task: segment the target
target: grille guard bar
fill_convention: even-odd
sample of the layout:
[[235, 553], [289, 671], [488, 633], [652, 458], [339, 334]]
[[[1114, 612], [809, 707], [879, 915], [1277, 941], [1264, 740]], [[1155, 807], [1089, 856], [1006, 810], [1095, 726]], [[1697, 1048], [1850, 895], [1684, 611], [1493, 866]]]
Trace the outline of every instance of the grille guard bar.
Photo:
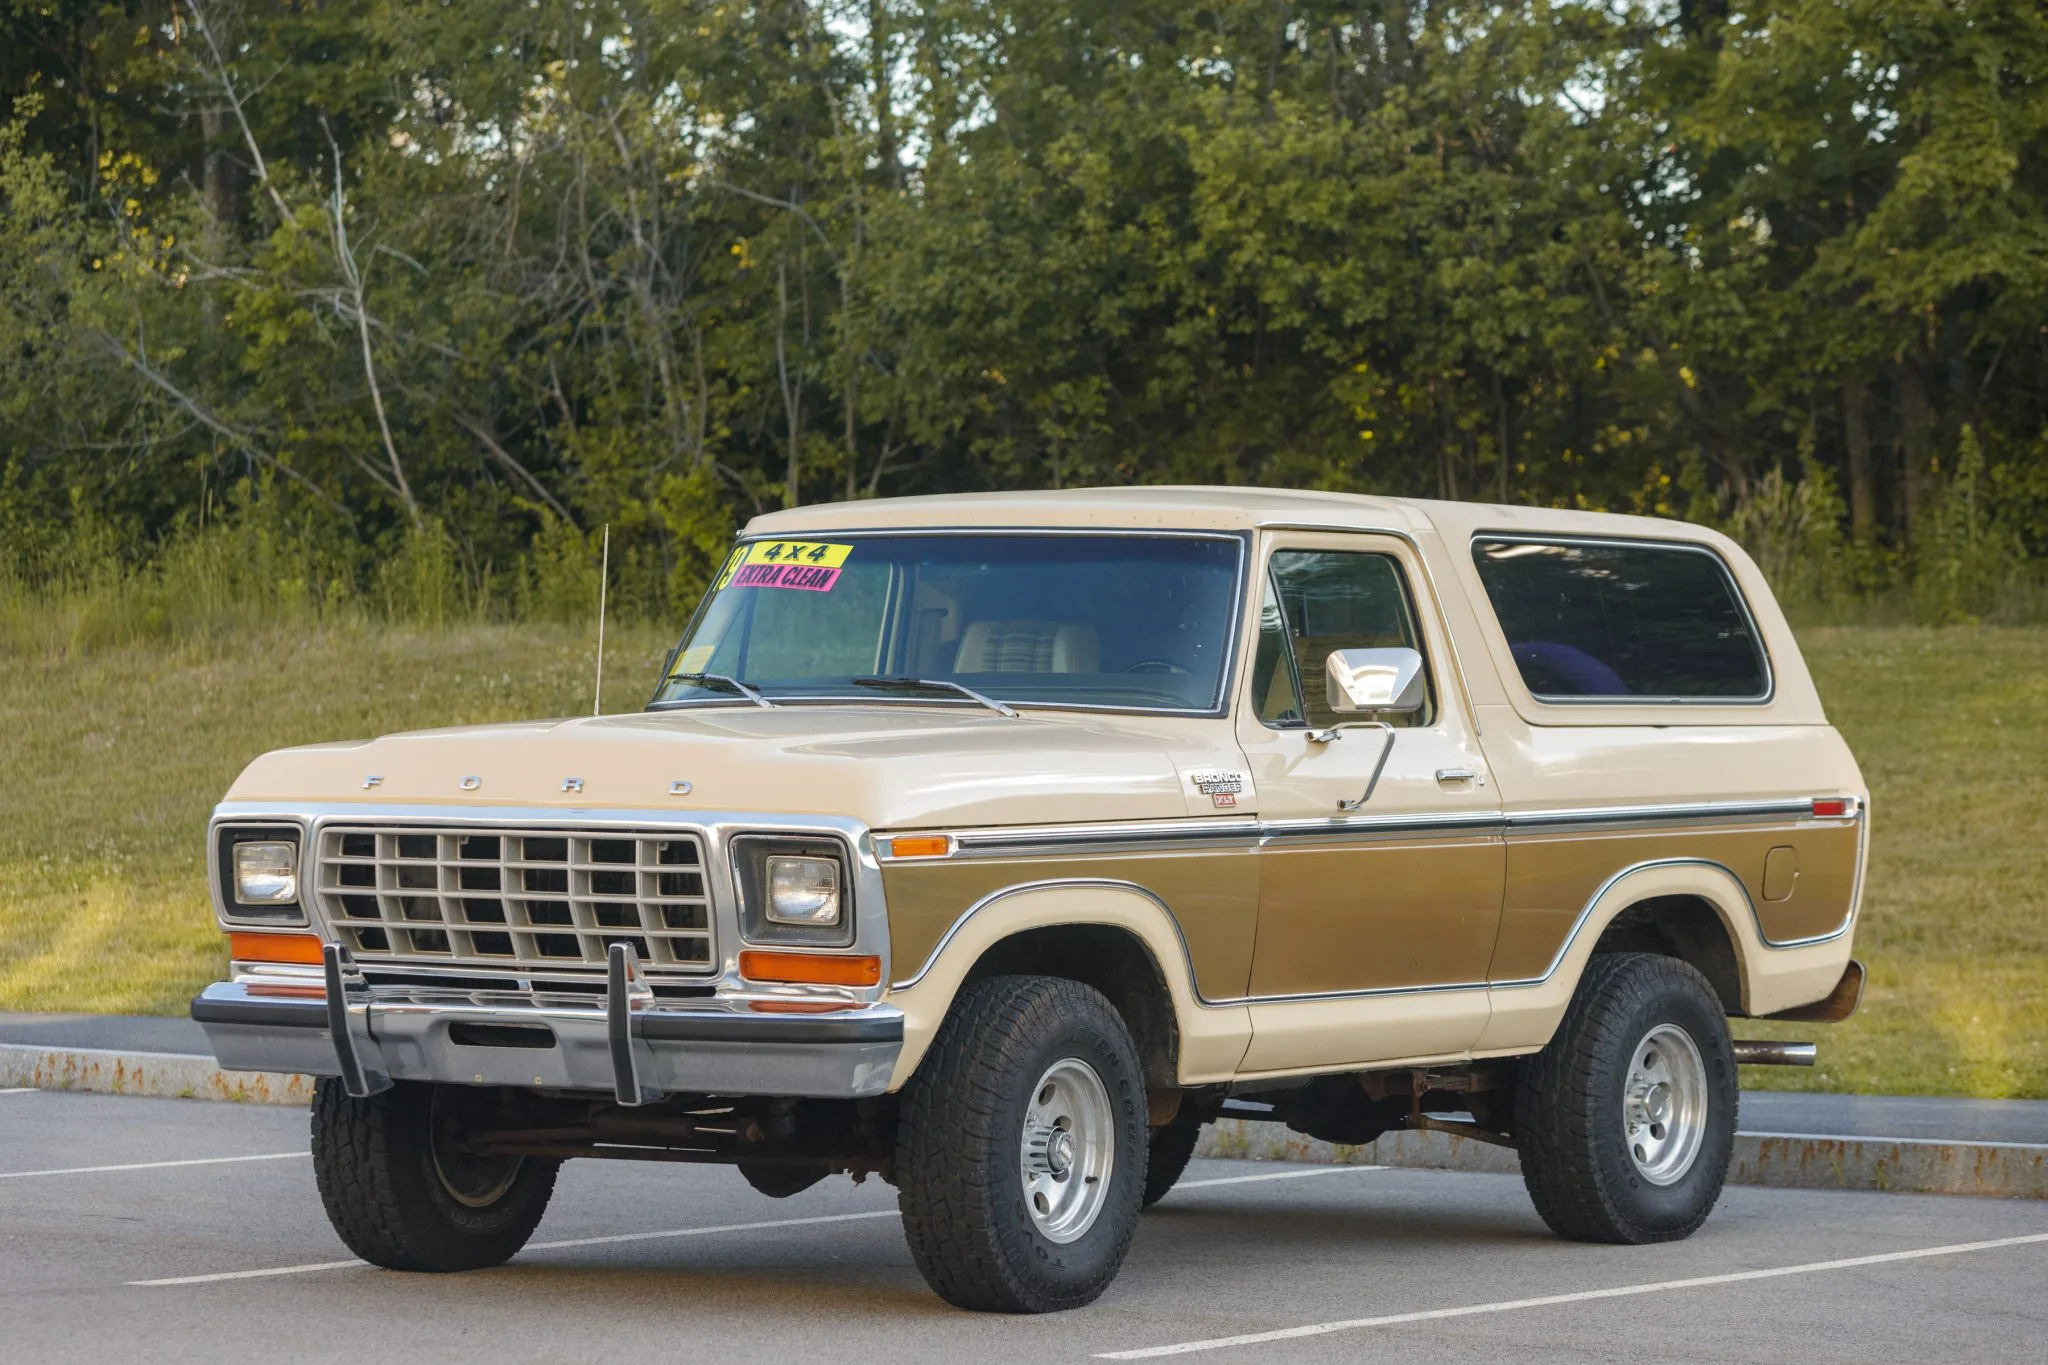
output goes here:
[[609, 954], [605, 993], [579, 1002], [538, 1000], [527, 994], [371, 985], [344, 945], [323, 945], [321, 989], [300, 975], [288, 981], [252, 976], [211, 985], [192, 1002], [222, 1068], [335, 1076], [350, 1095], [367, 1098], [399, 1082], [511, 1086], [601, 1095], [629, 1107], [676, 1095], [854, 1098], [885, 1094], [904, 1040], [903, 1012], [883, 1002], [821, 1012], [761, 1011], [755, 999], [724, 997], [671, 1002], [654, 993], [630, 944]]
[[[340, 1075], [349, 1096], [363, 1099], [392, 1087], [393, 1081], [381, 1065], [381, 1055], [369, 1035], [369, 998], [367, 984], [346, 947], [331, 942], [323, 945], [327, 1017]], [[641, 1046], [635, 1027], [636, 1009], [643, 1009], [655, 999], [642, 974], [637, 950], [630, 944], [614, 942], [609, 948], [604, 1012], [616, 1099], [623, 1106], [637, 1106], [660, 1100], [661, 1091], [643, 1083], [637, 1052]]]
[[348, 949], [333, 942], [322, 945], [327, 1021], [344, 1087], [352, 1098], [365, 1098], [390, 1088], [394, 1083], [381, 1064], [381, 1053], [372, 1043], [369, 1030], [369, 1001], [367, 984], [354, 964]]
[[637, 1106], [661, 1099], [660, 1091], [642, 1083], [634, 1021], [636, 1006], [643, 1008], [654, 996], [642, 977], [637, 950], [629, 943], [613, 942], [608, 951], [605, 1015], [616, 1099], [623, 1106]]

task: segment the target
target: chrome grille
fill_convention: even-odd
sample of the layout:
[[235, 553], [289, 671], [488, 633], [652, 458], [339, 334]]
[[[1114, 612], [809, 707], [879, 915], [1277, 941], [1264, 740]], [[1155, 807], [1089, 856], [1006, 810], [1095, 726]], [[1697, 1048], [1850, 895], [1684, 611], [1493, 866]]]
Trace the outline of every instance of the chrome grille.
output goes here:
[[691, 832], [652, 833], [563, 830], [328, 827], [319, 834], [316, 887], [318, 906], [339, 940], [364, 962], [442, 962], [537, 971], [601, 967], [612, 942], [631, 943], [651, 973], [708, 973], [716, 967], [702, 840]]

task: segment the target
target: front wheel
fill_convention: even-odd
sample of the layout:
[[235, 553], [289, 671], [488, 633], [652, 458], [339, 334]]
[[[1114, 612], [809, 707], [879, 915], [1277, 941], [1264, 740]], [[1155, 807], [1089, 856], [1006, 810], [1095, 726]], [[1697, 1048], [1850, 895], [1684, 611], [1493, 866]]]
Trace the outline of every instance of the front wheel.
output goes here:
[[1654, 954], [1602, 954], [1591, 960], [1558, 1033], [1542, 1052], [1522, 1065], [1517, 1085], [1515, 1127], [1526, 1185], [1539, 1213], [1556, 1234], [1573, 1240], [1636, 1244], [1682, 1239], [1702, 1225], [1720, 1195], [1732, 1155], [1738, 1097], [1736, 1065], [1723, 1008], [1706, 979], [1687, 963]]
[[502, 1091], [404, 1082], [363, 1100], [350, 1097], [336, 1077], [319, 1081], [311, 1110], [312, 1154], [317, 1186], [333, 1227], [353, 1253], [374, 1265], [395, 1270], [444, 1272], [496, 1266], [511, 1258], [528, 1240], [550, 1201], [559, 1161], [476, 1153], [470, 1135], [501, 1120]]
[[1077, 982], [1047, 977], [1003, 976], [977, 981], [964, 988], [901, 1099], [895, 1167], [904, 1226], [914, 1261], [936, 1293], [958, 1307], [983, 1311], [1046, 1312], [1083, 1306], [1099, 1296], [1120, 1268], [1135, 1229], [1147, 1171], [1146, 1091], [1133, 1043], [1120, 1016], [1101, 993]]

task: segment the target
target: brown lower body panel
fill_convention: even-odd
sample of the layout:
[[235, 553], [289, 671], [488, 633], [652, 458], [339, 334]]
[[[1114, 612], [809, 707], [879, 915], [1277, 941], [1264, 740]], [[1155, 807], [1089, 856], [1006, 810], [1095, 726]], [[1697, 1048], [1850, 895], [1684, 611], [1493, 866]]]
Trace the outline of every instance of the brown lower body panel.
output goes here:
[[[1827, 935], [1842, 926], [1851, 910], [1859, 855], [1859, 828], [1854, 824], [1792, 824], [1764, 827], [1678, 828], [1511, 834], [1507, 846], [1507, 878], [1500, 932], [1489, 974], [1494, 981], [1527, 980], [1545, 974], [1581, 913], [1604, 884], [1630, 867], [1654, 861], [1695, 859], [1722, 865], [1744, 884], [1764, 938], [1781, 943]], [[1770, 874], [1772, 899], [1765, 897], [1767, 868]]]

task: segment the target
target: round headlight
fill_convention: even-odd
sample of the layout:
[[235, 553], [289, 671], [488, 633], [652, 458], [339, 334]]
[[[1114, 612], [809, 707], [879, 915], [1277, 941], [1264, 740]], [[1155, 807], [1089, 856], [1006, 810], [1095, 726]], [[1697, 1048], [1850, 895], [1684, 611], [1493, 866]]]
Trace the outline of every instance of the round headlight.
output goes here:
[[235, 901], [250, 905], [283, 904], [295, 902], [298, 897], [296, 847], [290, 842], [251, 841], [233, 844], [233, 880]]
[[795, 855], [770, 855], [766, 861], [768, 888], [766, 918], [770, 923], [822, 927], [837, 926], [841, 919], [840, 872], [838, 859]]

